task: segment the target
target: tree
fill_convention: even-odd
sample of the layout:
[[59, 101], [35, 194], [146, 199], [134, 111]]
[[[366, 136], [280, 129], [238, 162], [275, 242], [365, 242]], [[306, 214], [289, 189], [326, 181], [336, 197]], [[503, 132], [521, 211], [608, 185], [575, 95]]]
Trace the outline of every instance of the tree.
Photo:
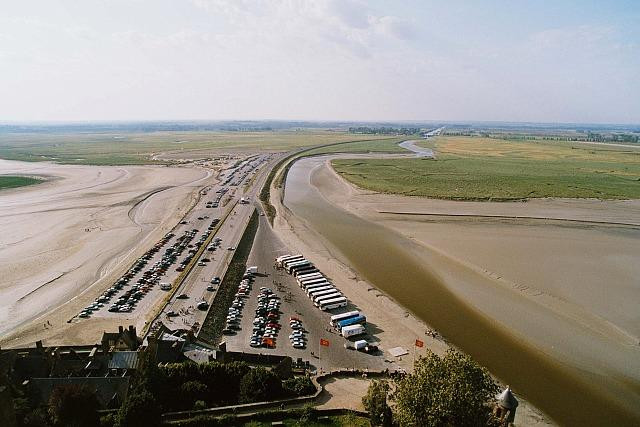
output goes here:
[[152, 427], [160, 425], [161, 412], [160, 408], [153, 395], [144, 389], [139, 391], [130, 393], [118, 413], [117, 427], [126, 427], [147, 426]]
[[191, 409], [196, 401], [201, 401], [207, 398], [208, 392], [208, 387], [204, 384], [198, 381], [188, 381], [180, 386], [180, 395], [179, 400], [183, 402], [183, 409]]
[[469, 357], [450, 349], [442, 358], [430, 352], [415, 363], [413, 373], [396, 380], [396, 388], [392, 397], [396, 404], [394, 414], [395, 421], [401, 426], [484, 426], [492, 422], [489, 404], [497, 392], [498, 387], [486, 370], [478, 365]]
[[282, 385], [280, 379], [272, 372], [260, 367], [259, 367], [251, 370], [243, 376], [240, 385], [240, 401], [245, 403], [252, 402], [278, 399], [282, 394]]
[[284, 392], [290, 396], [300, 396], [311, 395], [317, 391], [315, 386], [309, 377], [305, 376], [301, 376], [299, 377], [290, 378], [282, 382]]
[[56, 387], [53, 391], [50, 397], [48, 411], [54, 425], [59, 426], [72, 427], [99, 426], [99, 417], [97, 412], [99, 405], [95, 391], [84, 385], [70, 384]]
[[384, 380], [374, 380], [370, 384], [366, 395], [361, 399], [365, 410], [370, 414], [371, 425], [392, 426], [392, 414], [391, 409], [388, 404], [387, 399], [390, 390], [390, 386], [388, 382]]

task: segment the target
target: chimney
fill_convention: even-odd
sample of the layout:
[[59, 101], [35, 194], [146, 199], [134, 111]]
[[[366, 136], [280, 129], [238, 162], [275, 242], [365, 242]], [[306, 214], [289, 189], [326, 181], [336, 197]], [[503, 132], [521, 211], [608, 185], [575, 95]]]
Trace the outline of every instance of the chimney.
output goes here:
[[129, 325], [129, 332], [132, 338], [135, 338], [137, 336], [136, 333], [136, 329], [133, 325]]
[[42, 342], [43, 341], [39, 340], [34, 344], [36, 344], [36, 348], [40, 350], [44, 349], [43, 348]]
[[119, 326], [119, 333], [122, 334], [123, 332], [123, 326]]

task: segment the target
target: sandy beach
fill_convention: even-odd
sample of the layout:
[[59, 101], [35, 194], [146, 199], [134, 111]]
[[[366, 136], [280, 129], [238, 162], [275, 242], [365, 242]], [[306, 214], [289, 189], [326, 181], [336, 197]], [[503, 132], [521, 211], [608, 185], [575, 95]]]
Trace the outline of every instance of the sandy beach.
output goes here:
[[112, 320], [92, 322], [90, 328], [65, 323], [82, 307], [98, 295], [129, 267], [132, 261], [143, 253], [175, 225], [196, 199], [198, 190], [211, 178], [208, 169], [189, 167], [133, 166], [114, 167], [62, 165], [47, 163], [29, 163], [0, 160], [0, 174], [23, 175], [45, 177], [47, 181], [39, 185], [0, 192], [0, 228], [4, 231], [0, 239], [0, 274], [3, 278], [0, 288], [0, 341], [4, 347], [27, 345], [38, 339], [52, 339], [60, 343], [95, 342], [102, 330], [118, 327]]

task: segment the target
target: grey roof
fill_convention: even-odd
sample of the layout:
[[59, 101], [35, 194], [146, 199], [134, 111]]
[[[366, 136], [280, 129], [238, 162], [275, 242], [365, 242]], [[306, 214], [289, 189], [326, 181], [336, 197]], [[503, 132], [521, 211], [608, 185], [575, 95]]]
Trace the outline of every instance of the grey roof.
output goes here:
[[112, 353], [109, 361], [108, 368], [111, 369], [137, 369], [138, 365], [138, 357], [139, 353], [135, 351], [117, 351]]
[[96, 391], [97, 398], [103, 408], [108, 407], [114, 398], [121, 403], [126, 399], [129, 383], [129, 377], [81, 377], [59, 378], [33, 378], [30, 382], [37, 391], [42, 402], [48, 402], [50, 396], [54, 389], [59, 386], [72, 384], [85, 385]]
[[165, 341], [178, 341], [183, 342], [186, 340], [185, 339], [179, 336], [168, 333], [167, 334], [166, 332], [161, 335], [160, 340]]
[[517, 407], [519, 403], [513, 394], [508, 386], [497, 398], [498, 404], [504, 408], [509, 409], [513, 409]]
[[189, 359], [197, 363], [205, 363], [215, 359], [216, 357], [216, 351], [196, 344], [190, 344], [183, 347], [183, 354]]

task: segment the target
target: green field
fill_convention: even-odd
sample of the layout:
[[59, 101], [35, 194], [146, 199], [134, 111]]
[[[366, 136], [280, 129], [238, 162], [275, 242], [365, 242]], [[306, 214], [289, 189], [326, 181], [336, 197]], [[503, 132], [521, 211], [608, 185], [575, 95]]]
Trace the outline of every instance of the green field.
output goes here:
[[640, 199], [640, 150], [592, 146], [577, 143], [514, 141], [503, 141], [484, 138], [452, 137], [442, 137], [422, 144], [436, 149], [437, 160], [413, 158], [401, 159], [334, 160], [333, 167], [344, 177], [360, 187], [380, 192], [458, 200], [513, 200], [548, 197], [613, 199]]
[[374, 140], [370, 137], [375, 135], [361, 135], [360, 138], [367, 138], [366, 140], [358, 141], [351, 143], [333, 145], [333, 146], [322, 147], [305, 152], [305, 156], [334, 153], [407, 153], [406, 150], [398, 146], [397, 144], [411, 138], [407, 137], [395, 137], [383, 136], [385, 139]]
[[152, 160], [151, 155], [159, 153], [182, 153], [201, 150], [241, 150], [286, 151], [318, 145], [356, 140], [384, 138], [384, 136], [366, 135], [355, 135], [344, 132], [324, 130], [306, 130], [302, 131], [222, 132], [201, 132], [197, 131], [179, 132], [111, 133], [6, 133], [0, 134], [0, 158], [12, 160], [31, 161], [52, 161], [69, 164], [115, 165], [159, 163]]
[[32, 185], [37, 184], [43, 182], [43, 180], [29, 177], [13, 176], [6, 175], [4, 176], [0, 176], [0, 190], [19, 187]]

